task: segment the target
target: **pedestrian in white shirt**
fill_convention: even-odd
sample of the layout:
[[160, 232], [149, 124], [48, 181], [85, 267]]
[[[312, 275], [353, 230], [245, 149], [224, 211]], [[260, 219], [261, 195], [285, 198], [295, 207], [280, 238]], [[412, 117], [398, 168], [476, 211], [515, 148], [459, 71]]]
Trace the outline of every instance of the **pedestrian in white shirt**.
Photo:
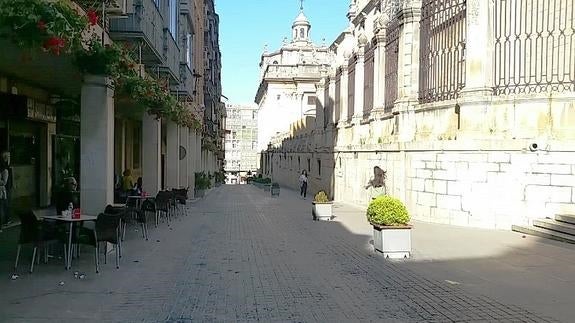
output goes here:
[[308, 181], [307, 174], [308, 173], [304, 170], [303, 170], [300, 177], [299, 178], [300, 190], [300, 194], [303, 199], [305, 199], [306, 198]]

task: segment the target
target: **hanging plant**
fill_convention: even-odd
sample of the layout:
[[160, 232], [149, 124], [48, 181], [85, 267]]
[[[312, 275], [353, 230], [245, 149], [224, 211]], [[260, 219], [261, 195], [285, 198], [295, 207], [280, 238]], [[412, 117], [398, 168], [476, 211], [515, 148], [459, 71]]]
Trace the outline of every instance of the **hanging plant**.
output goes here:
[[62, 0], [0, 0], [0, 37], [8, 38], [20, 46], [30, 49], [38, 48], [56, 55], [67, 54], [73, 54], [75, 64], [81, 72], [89, 74], [110, 76], [115, 84], [117, 92], [122, 92], [128, 96], [139, 106], [159, 118], [169, 119], [179, 124], [190, 128], [199, 129], [201, 124], [190, 110], [175, 98], [170, 92], [167, 84], [158, 81], [149, 77], [139, 77], [135, 70], [136, 64], [125, 49], [115, 44], [104, 45], [97, 35], [85, 41], [84, 34], [89, 25], [93, 26], [98, 24], [100, 19], [97, 12], [89, 9], [85, 15], [81, 15], [67, 3]]
[[123, 54], [120, 47], [113, 45], [102, 45], [101, 40], [97, 37], [93, 37], [87, 44], [86, 48], [81, 48], [75, 51], [75, 62], [81, 72], [96, 75], [114, 75], [117, 71], [119, 67], [118, 66]]
[[0, 36], [10, 39], [19, 46], [32, 49], [39, 48], [57, 55], [64, 53], [68, 53], [82, 45], [82, 33], [87, 27], [88, 22], [86, 17], [80, 15], [73, 9], [62, 1], [28, 0], [12, 0], [8, 1], [2, 1], [0, 8]]

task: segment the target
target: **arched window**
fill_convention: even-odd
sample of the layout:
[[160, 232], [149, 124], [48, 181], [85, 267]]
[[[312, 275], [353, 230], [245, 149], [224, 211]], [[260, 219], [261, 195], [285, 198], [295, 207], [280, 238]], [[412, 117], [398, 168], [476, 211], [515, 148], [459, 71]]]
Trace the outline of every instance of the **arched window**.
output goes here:
[[273, 63], [273, 65], [278, 65], [278, 61], [276, 60], [274, 60]]
[[305, 33], [304, 28], [301, 28], [300, 31], [300, 38], [303, 38], [301, 39], [305, 38], [304, 33]]

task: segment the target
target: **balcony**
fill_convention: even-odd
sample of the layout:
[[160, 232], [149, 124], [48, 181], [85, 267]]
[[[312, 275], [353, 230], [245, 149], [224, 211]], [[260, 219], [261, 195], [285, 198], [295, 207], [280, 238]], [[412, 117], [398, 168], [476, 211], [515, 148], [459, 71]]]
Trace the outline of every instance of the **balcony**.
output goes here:
[[163, 52], [163, 63], [160, 67], [161, 71], [169, 75], [173, 82], [179, 82], [180, 78], [180, 61], [179, 59], [180, 55], [179, 48], [171, 33], [168, 29], [164, 29]]
[[163, 20], [159, 10], [152, 0], [133, 0], [133, 13], [128, 13], [126, 17], [117, 19], [111, 19], [109, 31], [112, 39], [119, 41], [126, 41], [131, 42], [135, 45], [142, 44], [141, 49], [136, 47], [135, 50], [141, 58], [143, 63], [147, 65], [156, 65], [161, 64], [164, 60], [164, 51]]
[[288, 65], [269, 65], [266, 70], [264, 74], [264, 79], [291, 79], [295, 78], [304, 79], [319, 79], [327, 73], [327, 67], [320, 65], [307, 65], [303, 66], [297, 65], [298, 66]]
[[190, 98], [194, 96], [194, 86], [195, 80], [193, 74], [188, 65], [184, 63], [180, 63], [180, 71], [179, 84], [173, 86], [171, 91], [179, 96], [182, 97]]

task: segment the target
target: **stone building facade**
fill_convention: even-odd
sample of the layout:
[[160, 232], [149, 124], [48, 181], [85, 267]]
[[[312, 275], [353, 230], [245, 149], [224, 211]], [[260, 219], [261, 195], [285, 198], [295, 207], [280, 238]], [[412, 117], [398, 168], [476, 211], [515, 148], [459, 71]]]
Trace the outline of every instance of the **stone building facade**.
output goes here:
[[258, 150], [267, 149], [267, 144], [276, 133], [289, 130], [290, 124], [308, 115], [315, 115], [315, 107], [317, 95], [315, 84], [327, 75], [328, 68], [331, 61], [331, 54], [327, 46], [315, 45], [311, 40], [310, 31], [312, 26], [302, 10], [292, 24], [292, 41], [284, 40], [283, 45], [279, 50], [272, 52], [265, 50], [261, 57], [260, 66], [262, 78], [256, 96], [255, 101], [259, 107], [259, 139]]
[[366, 188], [376, 165], [387, 171], [387, 193], [404, 201], [414, 218], [434, 222], [475, 227], [509, 229], [514, 225], [529, 225], [537, 218], [575, 212], [575, 53], [573, 7], [570, 0], [553, 1], [553, 7], [539, 1], [427, 0], [352, 0], [348, 14], [349, 26], [330, 47], [335, 57], [326, 76], [315, 84], [318, 97], [315, 114], [293, 123], [289, 131], [283, 131], [274, 137], [269, 148], [262, 155], [262, 171], [284, 185], [297, 187], [297, 174], [304, 168], [309, 171], [311, 192], [326, 189], [334, 199], [364, 206], [369, 202], [370, 188]]

